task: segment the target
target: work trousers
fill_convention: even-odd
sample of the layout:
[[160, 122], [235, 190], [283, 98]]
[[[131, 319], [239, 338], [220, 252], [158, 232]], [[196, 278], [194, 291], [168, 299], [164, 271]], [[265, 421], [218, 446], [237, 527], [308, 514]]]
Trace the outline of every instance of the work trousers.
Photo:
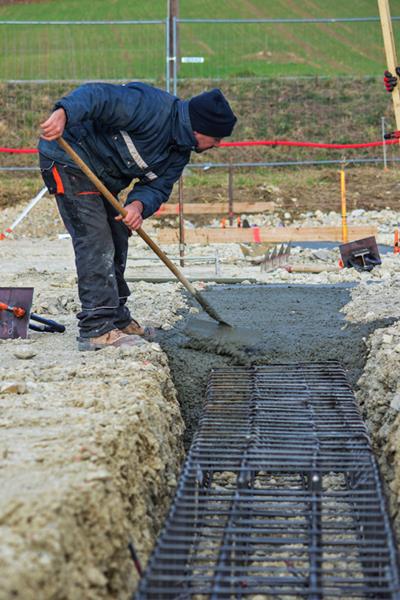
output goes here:
[[56, 163], [41, 155], [40, 160], [41, 174], [50, 194], [55, 195], [59, 212], [66, 228], [71, 237], [75, 254], [75, 260], [78, 278], [78, 291], [82, 309], [77, 315], [81, 339], [100, 336], [115, 328], [124, 328], [132, 319], [126, 304], [130, 292], [124, 278], [127, 257], [129, 230], [123, 223], [114, 220], [118, 213], [101, 195], [83, 172], [72, 167]]

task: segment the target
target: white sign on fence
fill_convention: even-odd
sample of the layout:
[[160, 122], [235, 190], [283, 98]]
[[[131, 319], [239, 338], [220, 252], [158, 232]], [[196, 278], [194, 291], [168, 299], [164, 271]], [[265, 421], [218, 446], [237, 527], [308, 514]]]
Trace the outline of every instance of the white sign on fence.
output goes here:
[[204, 57], [193, 57], [187, 56], [189, 57], [182, 57], [181, 60], [182, 63], [204, 63], [205, 60]]

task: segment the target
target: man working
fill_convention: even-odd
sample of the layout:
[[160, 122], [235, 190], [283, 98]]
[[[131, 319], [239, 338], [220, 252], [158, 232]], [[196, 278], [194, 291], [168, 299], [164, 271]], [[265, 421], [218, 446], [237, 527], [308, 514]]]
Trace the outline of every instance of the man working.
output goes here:
[[[123, 85], [93, 83], [82, 85], [56, 103], [52, 115], [41, 124], [42, 134], [39, 144], [40, 166], [43, 179], [50, 193], [55, 195], [60, 214], [73, 242], [78, 278], [78, 288], [81, 305], [78, 315], [80, 335], [78, 339], [80, 350], [95, 350], [110, 346], [116, 347], [143, 343], [149, 336], [148, 329], [140, 326], [131, 316], [126, 304], [130, 292], [124, 278], [130, 230], [138, 229], [145, 218], [150, 217], [169, 198], [174, 184], [179, 178], [193, 151], [200, 153], [219, 145], [222, 138], [231, 134], [237, 120], [222, 92], [216, 89], [195, 96], [188, 101], [178, 99], [164, 91], [142, 83], [135, 82]], [[115, 196], [135, 179], [138, 180], [128, 195], [125, 207], [128, 213], [124, 218], [103, 198], [90, 181], [76, 166], [55, 140], [62, 135]]]

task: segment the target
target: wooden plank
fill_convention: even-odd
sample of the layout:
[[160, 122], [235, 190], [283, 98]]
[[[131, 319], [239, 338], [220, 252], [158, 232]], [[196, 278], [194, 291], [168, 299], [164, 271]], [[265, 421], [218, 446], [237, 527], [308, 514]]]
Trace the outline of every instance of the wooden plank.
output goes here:
[[[229, 210], [228, 202], [214, 202], [212, 203], [184, 203], [183, 209], [184, 215], [227, 214]], [[235, 202], [233, 206], [233, 212], [237, 214], [256, 213], [260, 213], [274, 210], [277, 205], [273, 202]], [[164, 203], [160, 208], [153, 216], [160, 217], [174, 215], [179, 216], [179, 204], [174, 204]]]
[[[378, 0], [379, 11], [385, 50], [387, 65], [389, 71], [396, 76], [395, 70], [398, 65], [393, 33], [391, 16], [390, 11], [389, 0]], [[393, 89], [392, 96], [397, 130], [400, 130], [400, 83]]]
[[[190, 244], [195, 243], [203, 244], [218, 243], [259, 242], [281, 243], [285, 242], [306, 241], [331, 241], [341, 243], [342, 237], [342, 230], [340, 226], [336, 227], [329, 226], [327, 227], [290, 227], [270, 228], [266, 227], [258, 228], [208, 228], [186, 229], [186, 243]], [[349, 241], [361, 239], [378, 234], [376, 226], [350, 226], [348, 229], [348, 237]], [[157, 239], [160, 244], [170, 244], [179, 243], [179, 234], [178, 230], [172, 229], [160, 229], [157, 233]]]

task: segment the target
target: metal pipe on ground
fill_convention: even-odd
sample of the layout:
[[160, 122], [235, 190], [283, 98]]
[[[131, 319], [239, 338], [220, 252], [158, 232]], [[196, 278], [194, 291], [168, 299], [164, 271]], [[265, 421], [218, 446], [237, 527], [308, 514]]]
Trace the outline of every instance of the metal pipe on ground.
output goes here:
[[297, 265], [288, 265], [284, 266], [285, 270], [290, 273], [313, 273], [334, 272], [339, 273], [340, 269], [339, 267], [332, 265], [326, 265], [301, 264]]

